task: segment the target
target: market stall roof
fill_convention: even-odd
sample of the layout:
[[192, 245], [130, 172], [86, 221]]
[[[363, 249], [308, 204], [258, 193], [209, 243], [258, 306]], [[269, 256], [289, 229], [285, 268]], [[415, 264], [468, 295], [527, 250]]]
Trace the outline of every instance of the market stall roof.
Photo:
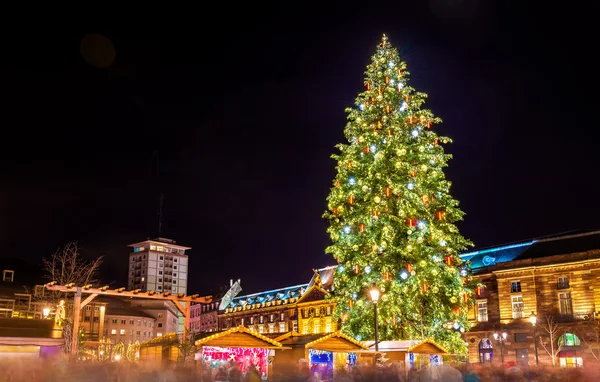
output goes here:
[[177, 343], [178, 341], [177, 335], [175, 332], [171, 332], [164, 335], [153, 338], [144, 342], [140, 343], [140, 347], [148, 347], [168, 345], [172, 345]]
[[430, 339], [427, 339], [411, 347], [406, 351], [410, 353], [421, 354], [449, 354], [449, 352], [444, 348]]
[[288, 349], [283, 347], [281, 343], [265, 336], [241, 325], [230, 329], [218, 332], [203, 333], [197, 336], [196, 346], [232, 347], [245, 348], [258, 348], [281, 349]]
[[333, 352], [352, 352], [362, 350], [368, 350], [368, 347], [360, 342], [338, 331], [336, 332], [324, 335], [320, 338], [306, 344], [304, 348]]

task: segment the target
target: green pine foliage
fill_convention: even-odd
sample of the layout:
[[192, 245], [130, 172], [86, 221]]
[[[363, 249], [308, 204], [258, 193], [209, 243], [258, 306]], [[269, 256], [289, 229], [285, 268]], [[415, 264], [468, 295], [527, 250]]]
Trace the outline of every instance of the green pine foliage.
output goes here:
[[365, 72], [365, 90], [357, 96], [355, 107], [346, 109], [348, 121], [344, 133], [349, 142], [336, 145], [340, 152], [331, 157], [337, 162], [337, 173], [327, 200], [329, 210], [323, 215], [329, 222], [328, 232], [333, 243], [326, 249], [338, 263], [332, 296], [336, 303], [335, 317], [342, 320], [342, 331], [361, 340], [374, 339], [374, 311], [369, 292], [375, 285], [381, 292], [378, 308], [379, 340], [386, 340], [430, 338], [454, 353], [466, 351], [466, 344], [452, 325], [468, 329], [467, 312], [473, 289], [468, 266], [457, 256], [472, 243], [460, 235], [455, 223], [462, 220], [464, 214], [450, 194], [451, 183], [446, 179], [443, 171], [452, 155], [445, 153], [442, 144], [451, 143], [450, 138], [438, 136], [433, 127], [442, 121], [423, 106], [426, 96], [409, 86], [406, 65], [384, 35]]

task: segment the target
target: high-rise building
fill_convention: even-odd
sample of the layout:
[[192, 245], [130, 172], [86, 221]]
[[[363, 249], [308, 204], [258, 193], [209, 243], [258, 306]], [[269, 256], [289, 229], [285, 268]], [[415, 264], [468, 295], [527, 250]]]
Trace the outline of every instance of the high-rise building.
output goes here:
[[153, 290], [159, 293], [171, 292], [172, 294], [187, 293], [188, 257], [185, 252], [192, 248], [176, 245], [176, 241], [159, 237], [159, 238], [140, 242], [128, 245], [134, 249], [130, 254], [129, 262], [128, 285], [129, 290], [139, 289], [142, 291], [149, 291]]

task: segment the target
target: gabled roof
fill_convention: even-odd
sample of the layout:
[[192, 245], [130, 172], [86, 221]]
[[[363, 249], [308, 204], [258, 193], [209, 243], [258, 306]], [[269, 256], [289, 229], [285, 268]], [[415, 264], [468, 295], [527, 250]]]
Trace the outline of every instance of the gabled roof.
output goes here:
[[295, 302], [302, 296], [307, 289], [308, 284], [302, 284], [298, 285], [287, 287], [236, 297], [228, 304], [225, 310], [226, 313], [236, 311], [256, 309], [268, 306], [283, 305]]
[[203, 333], [198, 336], [196, 342], [195, 341], [196, 346], [235, 347], [242, 348], [260, 348], [283, 349], [282, 344], [257, 332], [256, 332], [241, 325], [230, 329], [218, 332]]
[[407, 352], [411, 353], [420, 354], [449, 354], [449, 352], [443, 347], [430, 339], [427, 339], [409, 348]]
[[506, 262], [525, 259], [533, 259], [551, 256], [585, 252], [591, 250], [600, 249], [600, 231], [576, 231], [567, 233], [548, 236], [522, 242], [465, 253], [460, 255], [463, 260], [471, 262], [471, 268], [474, 270]]
[[364, 344], [338, 331], [323, 336], [320, 338], [308, 343], [306, 343], [305, 348], [333, 352], [351, 352], [355, 350], [368, 350], [368, 347]]

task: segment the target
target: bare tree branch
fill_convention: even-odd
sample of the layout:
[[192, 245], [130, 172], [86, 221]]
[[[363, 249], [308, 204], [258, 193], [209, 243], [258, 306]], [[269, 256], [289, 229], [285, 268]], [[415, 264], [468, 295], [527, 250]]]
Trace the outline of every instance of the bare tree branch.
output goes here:
[[559, 339], [562, 334], [562, 331], [560, 327], [554, 320], [552, 316], [546, 314], [545, 319], [545, 323], [538, 325], [548, 334], [544, 335], [540, 335], [539, 337], [540, 344], [547, 354], [551, 356], [553, 365], [557, 364], [556, 363], [556, 357], [562, 348], [563, 344], [559, 343]]
[[[78, 286], [82, 286], [97, 283], [99, 269], [102, 262], [102, 256], [91, 261], [85, 260], [81, 255], [77, 241], [69, 243], [62, 248], [53, 253], [50, 258], [42, 258], [43, 265], [44, 277], [60, 285], [64, 285], [72, 283]], [[59, 324], [63, 325], [64, 350], [68, 353], [70, 349], [72, 336], [73, 304], [68, 304], [60, 303], [61, 307], [64, 307], [64, 314], [58, 317]], [[60, 300], [65, 300], [64, 293], [56, 291], [45, 291], [44, 295], [44, 299], [58, 306]]]

